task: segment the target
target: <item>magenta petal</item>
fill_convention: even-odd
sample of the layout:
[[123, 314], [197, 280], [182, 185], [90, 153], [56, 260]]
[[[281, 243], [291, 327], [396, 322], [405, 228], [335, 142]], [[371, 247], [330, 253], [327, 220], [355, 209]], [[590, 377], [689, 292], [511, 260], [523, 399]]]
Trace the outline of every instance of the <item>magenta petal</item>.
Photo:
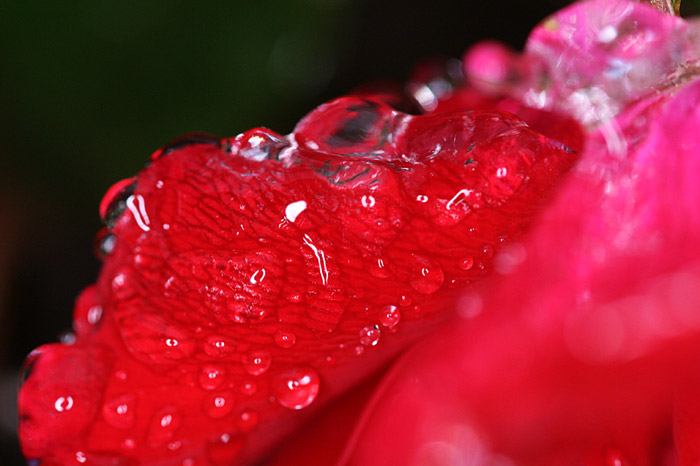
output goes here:
[[[672, 457], [672, 408], [678, 389], [690, 387], [700, 374], [696, 359], [700, 352], [700, 99], [700, 81], [681, 90], [672, 100], [647, 109], [648, 134], [623, 158], [602, 151], [585, 153], [584, 161], [528, 239], [503, 252], [496, 260], [504, 277], [464, 297], [458, 310], [464, 319], [439, 336], [426, 341], [407, 354], [388, 379], [372, 404], [373, 408], [359, 432], [350, 464], [647, 464], [661, 464]], [[681, 443], [698, 442], [697, 429], [685, 429]]]

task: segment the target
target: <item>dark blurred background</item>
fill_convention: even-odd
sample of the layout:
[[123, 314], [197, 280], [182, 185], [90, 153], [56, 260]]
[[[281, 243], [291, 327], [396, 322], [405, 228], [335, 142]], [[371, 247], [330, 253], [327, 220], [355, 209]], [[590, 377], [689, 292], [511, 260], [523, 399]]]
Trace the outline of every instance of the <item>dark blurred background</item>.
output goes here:
[[[402, 83], [414, 63], [433, 56], [459, 57], [468, 46], [480, 39], [496, 38], [520, 50], [531, 28], [543, 17], [570, 2], [559, 0], [422, 1], [406, 0], [311, 0], [239, 2], [227, 1], [144, 0], [51, 2], [14, 2], [0, 0], [0, 268], [0, 465], [23, 465], [16, 439], [16, 390], [18, 369], [28, 352], [70, 328], [73, 302], [80, 289], [94, 281], [100, 267], [92, 252], [92, 238], [101, 225], [96, 210], [102, 195], [113, 182], [136, 174], [152, 151], [182, 133], [198, 130], [229, 137], [252, 127], [265, 126], [285, 135], [308, 110], [365, 82], [385, 77]], [[698, 10], [699, 0], [683, 0], [686, 15]]]

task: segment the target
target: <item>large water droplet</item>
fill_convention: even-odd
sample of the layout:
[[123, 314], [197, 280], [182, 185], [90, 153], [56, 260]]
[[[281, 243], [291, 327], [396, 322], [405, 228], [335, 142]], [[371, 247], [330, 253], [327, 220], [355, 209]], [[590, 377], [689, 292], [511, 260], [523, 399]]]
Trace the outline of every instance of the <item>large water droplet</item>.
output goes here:
[[269, 352], [265, 351], [252, 351], [243, 358], [243, 364], [246, 371], [251, 375], [257, 376], [265, 373], [270, 366], [272, 360]]
[[224, 380], [225, 376], [224, 369], [216, 365], [209, 364], [204, 366], [200, 372], [199, 376], [199, 380], [200, 386], [206, 390], [212, 390], [216, 389], [221, 386]]
[[100, 204], [99, 211], [103, 222], [108, 229], [112, 230], [117, 221], [127, 208], [127, 200], [134, 192], [136, 185], [136, 178], [129, 178], [118, 182], [108, 189]]
[[272, 392], [279, 404], [284, 407], [295, 410], [299, 410], [308, 406], [315, 400], [318, 395], [320, 384], [320, 380], [318, 374], [313, 368], [306, 366], [301, 366], [290, 369], [278, 375], [272, 382]]
[[368, 326], [361, 329], [359, 333], [360, 339], [360, 343], [365, 346], [376, 346], [378, 343], [381, 335], [381, 331], [377, 325], [372, 326]]
[[133, 425], [135, 418], [135, 402], [136, 398], [134, 394], [130, 393], [125, 393], [112, 398], [105, 403], [102, 408], [102, 413], [103, 417], [108, 424], [119, 429], [125, 429], [129, 428]]
[[444, 274], [442, 269], [438, 264], [426, 259], [420, 258], [416, 260], [418, 261], [416, 273], [410, 281], [412, 288], [418, 292], [424, 294], [431, 294], [438, 290], [442, 285], [444, 281]]
[[385, 327], [390, 329], [395, 328], [398, 324], [401, 318], [400, 312], [396, 306], [392, 305], [387, 305], [380, 309], [379, 314], [379, 320], [381, 324]]
[[178, 150], [194, 145], [208, 145], [220, 148], [221, 146], [221, 142], [216, 136], [201, 132], [191, 132], [193, 133], [186, 134], [169, 142], [150, 157], [152, 161], [168, 155]]
[[275, 335], [275, 341], [277, 345], [283, 348], [289, 348], [293, 346], [296, 342], [296, 335], [292, 332], [288, 330], [278, 330]]
[[215, 419], [220, 419], [230, 414], [233, 409], [235, 401], [235, 396], [229, 392], [211, 394], [205, 398], [204, 409], [207, 415]]

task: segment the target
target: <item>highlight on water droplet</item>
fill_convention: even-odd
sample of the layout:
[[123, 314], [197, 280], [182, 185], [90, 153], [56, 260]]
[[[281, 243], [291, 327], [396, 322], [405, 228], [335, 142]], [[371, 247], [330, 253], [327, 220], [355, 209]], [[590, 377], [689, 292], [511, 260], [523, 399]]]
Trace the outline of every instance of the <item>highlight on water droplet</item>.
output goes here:
[[360, 339], [360, 343], [365, 346], [376, 346], [378, 343], [381, 335], [381, 331], [377, 325], [373, 325], [362, 328], [359, 333]]
[[293, 346], [296, 342], [296, 335], [292, 331], [286, 330], [278, 330], [275, 335], [275, 343], [282, 348], [289, 348]]
[[74, 404], [74, 399], [69, 394], [65, 396], [61, 396], [56, 399], [54, 403], [54, 407], [57, 412], [65, 412], [69, 411], [73, 408]]
[[379, 314], [379, 320], [382, 325], [387, 328], [391, 329], [396, 327], [401, 319], [401, 315], [399, 310], [396, 306], [392, 305], [386, 305], [380, 309]]
[[262, 351], [253, 351], [244, 356], [243, 363], [245, 370], [251, 375], [258, 376], [265, 373], [270, 366], [272, 360], [269, 352], [260, 350]]
[[135, 406], [136, 396], [132, 393], [124, 393], [108, 400], [102, 407], [102, 415], [106, 422], [113, 427], [121, 429], [127, 429], [131, 427], [135, 420]]
[[307, 203], [303, 199], [299, 201], [293, 202], [287, 205], [285, 209], [285, 216], [290, 222], [294, 223], [299, 215], [307, 208]]
[[271, 388], [276, 401], [282, 406], [289, 409], [299, 410], [311, 405], [318, 395], [320, 387], [320, 380], [317, 372], [313, 368], [306, 366], [301, 366], [289, 369], [283, 372], [274, 378]]

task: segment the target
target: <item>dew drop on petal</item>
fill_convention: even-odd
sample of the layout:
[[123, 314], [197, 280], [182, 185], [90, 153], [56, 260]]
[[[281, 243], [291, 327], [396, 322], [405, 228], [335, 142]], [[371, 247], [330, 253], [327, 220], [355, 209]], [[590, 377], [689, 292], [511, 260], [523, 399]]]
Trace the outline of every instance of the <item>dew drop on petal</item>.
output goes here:
[[182, 422], [182, 417], [178, 410], [174, 407], [170, 406], [166, 406], [156, 411], [150, 423], [147, 435], [147, 442], [151, 447], [155, 447], [165, 445], [172, 438]]
[[[207, 454], [207, 458], [210, 464], [220, 466], [234, 464], [241, 453], [245, 445], [245, 441], [243, 436], [226, 433], [208, 442], [206, 449]], [[194, 462], [190, 464], [194, 465]]]
[[381, 335], [381, 331], [377, 325], [372, 326], [368, 326], [361, 329], [359, 333], [360, 339], [360, 343], [365, 346], [376, 346], [378, 343]]
[[458, 262], [458, 266], [461, 270], [465, 271], [469, 270], [473, 267], [474, 263], [474, 259], [471, 257], [464, 257]]
[[133, 393], [125, 393], [112, 398], [105, 403], [102, 408], [102, 415], [106, 422], [113, 427], [121, 429], [127, 429], [131, 427], [135, 420], [135, 402], [136, 398]]
[[220, 393], [214, 393], [207, 396], [204, 402], [204, 409], [207, 415], [215, 419], [219, 419], [229, 415], [232, 411], [234, 406], [235, 398], [233, 394], [229, 392], [224, 392]]
[[252, 351], [243, 357], [243, 364], [246, 371], [251, 375], [258, 376], [264, 374], [270, 366], [272, 360], [269, 352], [265, 351]]
[[256, 382], [252, 381], [246, 381], [244, 382], [243, 382], [240, 388], [241, 393], [245, 395], [250, 396], [254, 395], [257, 391], [257, 386]]
[[236, 424], [239, 430], [244, 433], [250, 432], [252, 430], [258, 425], [259, 420], [259, 416], [256, 411], [248, 410], [243, 410], [239, 415], [236, 421]]
[[401, 318], [400, 312], [396, 306], [392, 305], [388, 305], [381, 308], [379, 314], [379, 320], [382, 325], [387, 328], [395, 328], [398, 324]]
[[292, 332], [288, 330], [278, 330], [275, 335], [275, 342], [279, 347], [284, 348], [289, 348], [293, 346], [296, 342], [296, 335]]
[[320, 384], [320, 380], [318, 374], [313, 368], [306, 366], [302, 366], [287, 370], [275, 377], [272, 383], [272, 392], [276, 400], [280, 405], [289, 409], [298, 410], [302, 409], [308, 406], [315, 400], [318, 395]]
[[443, 271], [439, 265], [431, 263], [427, 261], [421, 261], [422, 263], [418, 264], [418, 267], [410, 282], [411, 287], [418, 292], [424, 294], [431, 294], [437, 291], [442, 285], [444, 281], [444, 275]]
[[220, 367], [216, 365], [209, 364], [204, 366], [201, 370], [199, 374], [199, 382], [201, 387], [206, 390], [213, 390], [221, 386], [223, 382], [225, 375], [224, 370]]

